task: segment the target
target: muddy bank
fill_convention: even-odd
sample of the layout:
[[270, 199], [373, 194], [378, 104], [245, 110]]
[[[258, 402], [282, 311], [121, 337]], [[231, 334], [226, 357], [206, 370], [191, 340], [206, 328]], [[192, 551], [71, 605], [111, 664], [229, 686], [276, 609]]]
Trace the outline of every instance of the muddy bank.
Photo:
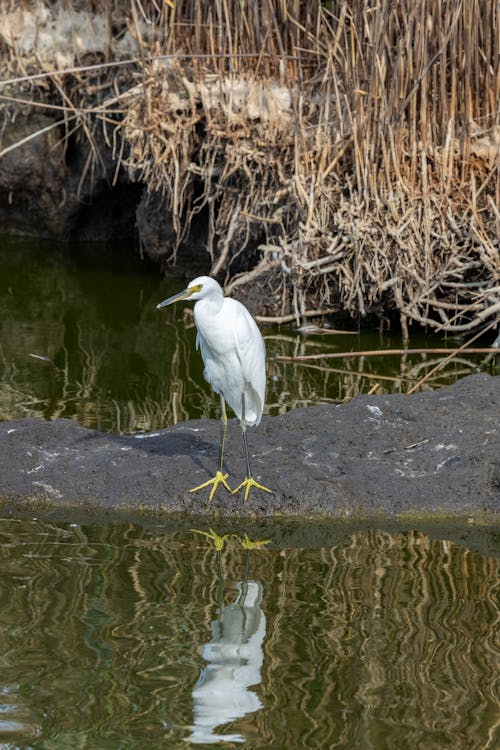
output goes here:
[[[452, 386], [410, 397], [402, 395], [361, 396], [346, 404], [298, 409], [280, 417], [268, 418], [248, 433], [255, 477], [274, 491], [272, 495], [254, 491], [247, 502], [220, 489], [211, 503], [205, 490], [191, 495], [187, 489], [207, 480], [217, 465], [221, 425], [216, 421], [190, 421], [156, 433], [120, 436], [90, 431], [69, 420], [16, 420], [0, 423], [0, 495], [6, 508], [14, 511], [42, 503], [52, 507], [84, 507], [149, 512], [219, 515], [368, 517], [405, 515], [494, 517], [500, 506], [500, 378], [481, 374], [468, 377]], [[226, 464], [232, 486], [238, 485], [245, 473], [240, 427], [234, 419], [229, 424]]]

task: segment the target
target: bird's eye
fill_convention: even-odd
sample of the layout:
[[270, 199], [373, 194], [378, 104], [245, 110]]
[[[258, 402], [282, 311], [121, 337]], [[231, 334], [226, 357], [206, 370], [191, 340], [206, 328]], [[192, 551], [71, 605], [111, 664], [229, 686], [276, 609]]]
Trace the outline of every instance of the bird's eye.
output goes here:
[[198, 284], [189, 288], [190, 294], [197, 293], [202, 290], [202, 284]]

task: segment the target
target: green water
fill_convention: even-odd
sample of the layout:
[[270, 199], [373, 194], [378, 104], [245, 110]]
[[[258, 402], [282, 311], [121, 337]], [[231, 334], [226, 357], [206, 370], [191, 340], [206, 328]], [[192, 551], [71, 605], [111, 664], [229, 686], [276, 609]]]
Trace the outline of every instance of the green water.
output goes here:
[[[387, 531], [334, 525], [307, 529], [249, 529], [251, 538], [268, 536], [272, 544], [247, 553], [235, 537], [229, 538], [219, 559], [207, 539], [186, 529], [118, 523], [57, 523], [45, 519], [0, 519], [0, 747], [39, 750], [177, 748], [193, 746], [272, 748], [292, 750], [298, 748], [481, 750], [499, 747], [498, 618], [498, 540], [492, 530], [455, 529], [453, 540], [439, 532]], [[241, 535], [245, 528], [220, 528]]]
[[[5, 240], [0, 241], [0, 420], [29, 416], [74, 418], [87, 427], [116, 432], [155, 430], [189, 418], [219, 417], [219, 404], [203, 379], [201, 358], [195, 350], [195, 333], [192, 319], [182, 304], [157, 312], [155, 304], [184, 286], [183, 281], [163, 281], [156, 269], [132, 255], [131, 249], [77, 246], [59, 249], [51, 244]], [[320, 359], [303, 365], [279, 360], [279, 356], [399, 348], [403, 344], [398, 336], [355, 332], [350, 335], [302, 335], [291, 330], [265, 327], [264, 332], [268, 355], [268, 387], [265, 413], [274, 415], [298, 406], [328, 402], [339, 402], [369, 391], [377, 382], [386, 391], [406, 391], [439, 360], [443, 355], [412, 355], [372, 358], [349, 355], [341, 359]], [[484, 366], [484, 355], [461, 355], [431, 380], [432, 387], [445, 384], [485, 367], [490, 372], [499, 372], [499, 358]], [[439, 337], [413, 336], [411, 347], [444, 347], [447, 342]]]
[[[217, 527], [217, 532], [230, 534], [219, 557], [207, 538], [182, 525], [89, 522], [76, 517], [73, 523], [37, 518], [0, 518], [0, 749], [44, 750], [221, 747], [404, 750], [484, 750], [500, 744], [498, 713], [498, 533], [469, 526], [426, 529], [426, 533], [402, 528], [371, 529], [340, 523], [317, 526]], [[155, 270], [122, 248], [120, 253], [77, 246], [69, 252], [49, 244], [0, 242], [0, 420], [28, 416], [72, 418], [87, 426], [117, 432], [157, 429], [184, 419], [218, 415], [218, 404], [204, 381], [191, 318], [182, 305], [157, 312], [155, 304], [182, 287], [182, 281], [163, 281]], [[280, 356], [401, 347], [399, 337], [363, 333], [304, 336], [285, 329], [264, 328], [269, 361], [266, 414], [278, 414], [299, 405], [344, 401], [380, 383], [385, 391], [405, 391], [440, 359], [440, 354], [369, 358], [355, 355], [336, 360], [320, 359], [307, 366], [281, 361]], [[435, 387], [483, 368], [481, 355], [461, 355], [431, 382]], [[248, 553], [234, 535], [246, 532], [271, 543]], [[412, 346], [444, 346], [443, 339], [419, 336], [410, 341]]]

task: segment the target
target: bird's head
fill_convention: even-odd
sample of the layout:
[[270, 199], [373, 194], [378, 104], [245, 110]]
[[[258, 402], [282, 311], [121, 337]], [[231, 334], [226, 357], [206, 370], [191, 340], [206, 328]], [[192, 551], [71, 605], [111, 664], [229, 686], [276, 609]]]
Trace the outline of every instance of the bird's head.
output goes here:
[[180, 300], [187, 299], [196, 301], [211, 296], [223, 296], [223, 292], [218, 282], [214, 279], [207, 276], [200, 276], [190, 282], [184, 290], [168, 298], [157, 305], [158, 310]]

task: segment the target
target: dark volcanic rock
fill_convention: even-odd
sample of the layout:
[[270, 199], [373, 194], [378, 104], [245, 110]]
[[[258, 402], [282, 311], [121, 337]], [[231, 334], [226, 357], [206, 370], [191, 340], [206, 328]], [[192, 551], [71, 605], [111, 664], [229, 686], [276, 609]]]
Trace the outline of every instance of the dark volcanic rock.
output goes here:
[[[1, 147], [5, 148], [26, 139], [25, 143], [0, 158], [0, 233], [5, 234], [16, 234], [28, 236], [59, 238], [64, 236], [71, 210], [64, 188], [66, 179], [65, 170], [64, 146], [60, 141], [60, 134], [53, 129], [54, 120], [47, 116], [39, 114], [29, 117], [18, 116], [13, 123], [8, 124], [2, 133]], [[30, 139], [39, 130], [41, 134]]]
[[208, 236], [207, 230], [208, 218], [203, 212], [193, 219], [190, 229], [187, 235], [177, 248], [177, 238], [173, 220], [166, 197], [158, 192], [144, 190], [136, 210], [136, 220], [137, 230], [144, 253], [155, 262], [161, 263], [169, 269], [169, 273], [192, 278], [206, 273], [212, 264], [212, 260], [206, 247]]
[[[194, 421], [176, 425], [158, 433], [120, 436], [88, 430], [71, 421], [16, 420], [0, 424], [0, 495], [11, 507], [38, 499], [53, 505], [83, 504], [97, 508], [154, 509], [166, 512], [217, 513], [224, 515], [305, 515], [362, 516], [407, 514], [492, 516], [498, 511], [500, 495], [500, 378], [477, 374], [438, 391], [413, 395], [361, 396], [346, 404], [299, 409], [280, 417], [262, 419], [261, 425], [248, 431], [255, 477], [275, 492], [271, 495], [253, 490], [247, 503], [221, 488], [209, 504], [207, 490], [190, 495], [187, 489], [208, 479], [217, 466], [221, 426], [215, 421]], [[244, 476], [244, 460], [239, 425], [230, 421], [226, 462], [230, 482], [234, 487]]]
[[156, 263], [162, 263], [178, 275], [200, 275], [210, 268], [212, 259], [206, 247], [208, 222], [208, 213], [202, 211], [193, 220], [191, 230], [178, 247], [176, 232], [166, 198], [160, 192], [149, 192], [141, 182], [135, 182], [126, 168], [117, 169], [114, 153], [100, 128], [94, 129], [91, 145], [86, 137], [65, 137], [65, 131], [55, 118], [37, 113], [27, 116], [20, 114], [5, 123], [0, 133], [0, 151], [22, 143], [0, 157], [0, 233], [7, 236], [21, 236], [79, 242], [109, 242], [127, 239], [137, 241], [137, 247]]
[[[131, 183], [123, 169], [115, 176], [116, 164], [110, 147], [106, 144], [102, 131], [98, 128], [93, 135], [93, 146], [85, 139], [70, 138], [65, 142], [65, 132], [55, 119], [45, 115], [33, 113], [28, 116], [19, 115], [2, 129], [0, 147], [7, 148], [17, 143], [23, 143], [0, 158], [0, 230], [2, 234], [54, 239], [65, 241], [75, 237], [78, 241], [105, 241], [136, 237], [135, 210], [143, 191], [143, 186]], [[98, 153], [98, 160], [93, 161], [94, 148]]]

